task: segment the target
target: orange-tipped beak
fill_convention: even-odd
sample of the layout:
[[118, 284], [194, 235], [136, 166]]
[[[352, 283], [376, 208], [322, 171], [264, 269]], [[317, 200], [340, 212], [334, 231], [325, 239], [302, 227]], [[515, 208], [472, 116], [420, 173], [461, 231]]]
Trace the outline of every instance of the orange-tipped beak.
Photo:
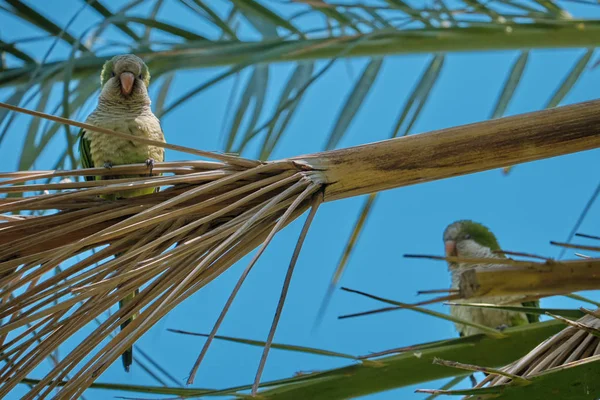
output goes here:
[[122, 94], [127, 95], [131, 94], [131, 93], [135, 79], [135, 77], [133, 73], [129, 72], [124, 72], [120, 74], [121, 90]]
[[458, 255], [457, 254], [456, 249], [456, 242], [451, 240], [447, 241], [445, 241], [445, 253], [447, 257], [454, 256]]

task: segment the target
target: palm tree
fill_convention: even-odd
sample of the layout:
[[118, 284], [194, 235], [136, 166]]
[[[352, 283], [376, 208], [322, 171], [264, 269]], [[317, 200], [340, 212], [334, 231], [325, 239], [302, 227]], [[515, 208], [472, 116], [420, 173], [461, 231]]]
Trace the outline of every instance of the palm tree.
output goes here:
[[[134, 211], [93, 201], [83, 189], [92, 187], [92, 194], [116, 189], [104, 183], [58, 182], [61, 178], [81, 176], [75, 145], [79, 123], [40, 115], [28, 122], [18, 164], [19, 173], [5, 174], [7, 198], [0, 206], [10, 213], [3, 236], [3, 272], [16, 271], [18, 277], [3, 275], [2, 335], [22, 335], [5, 339], [2, 395], [8, 395], [20, 382], [32, 385], [27, 395], [48, 394], [67, 380], [60, 396], [80, 397], [107, 367], [127, 347], [177, 305], [208, 284], [260, 244], [269, 244], [274, 234], [310, 209], [309, 223], [321, 202], [368, 194], [330, 284], [329, 295], [337, 285], [380, 190], [491, 169], [599, 147], [597, 102], [555, 109], [591, 65], [600, 21], [575, 17], [551, 1], [435, 1], [419, 4], [393, 0], [368, 2], [300, 1], [129, 1], [116, 10], [99, 1], [76, 1], [67, 21], [59, 23], [55, 11], [17, 1], [7, 0], [1, 6], [10, 20], [35, 32], [1, 41], [0, 89], [6, 103], [81, 121], [96, 95], [98, 73], [107, 56], [130, 51], [144, 56], [152, 72], [154, 109], [163, 122], [197, 135], [196, 130], [177, 122], [191, 112], [197, 98], [226, 83], [232, 87], [222, 131], [222, 153], [206, 152], [171, 145], [173, 149], [216, 160], [172, 162], [159, 167], [161, 184], [175, 188], [155, 195], [147, 203], [132, 201], [127, 207], [143, 207]], [[415, 347], [424, 357], [396, 350], [376, 359], [295, 346], [283, 349], [352, 359], [353, 365], [263, 384], [262, 395], [269, 398], [348, 398], [451, 376], [453, 385], [470, 372], [431, 364], [433, 357], [495, 367], [510, 363], [563, 326], [555, 320], [505, 332], [501, 341], [493, 334], [439, 341]], [[509, 50], [519, 51], [505, 78], [487, 122], [401, 139], [413, 132], [426, 103], [434, 98], [449, 52]], [[339, 150], [375, 88], [391, 55], [431, 54], [391, 128], [390, 141]], [[261, 160], [272, 159], [318, 85], [354, 57], [361, 57], [361, 73], [347, 85], [347, 93], [334, 119], [322, 152], [266, 164], [228, 154], [236, 153]], [[584, 49], [541, 107], [551, 110], [499, 120], [511, 106], [530, 62], [531, 49], [573, 48]], [[168, 387], [169, 373], [149, 359], [136, 361], [144, 370], [158, 370], [157, 380], [162, 386], [103, 385], [113, 389], [190, 396], [244, 393], [250, 385], [218, 391]], [[253, 390], [257, 388], [269, 348], [283, 347], [273, 342], [278, 316], [265, 343], [215, 336], [221, 321], [220, 317], [195, 367], [199, 364], [213, 338], [221, 338], [265, 347]], [[19, 131], [19, 113], [0, 108], [0, 139], [12, 144]], [[109, 317], [102, 315], [134, 287], [145, 287], [136, 303]], [[535, 386], [554, 390], [556, 382], [573, 383], [572, 369], [542, 378]], [[25, 378], [43, 359], [51, 357], [54, 367], [41, 382]], [[124, 333], [109, 339], [121, 320], [143, 308], [143, 313]], [[277, 309], [280, 315], [298, 254], [295, 250]], [[81, 341], [72, 337], [96, 318], [98, 326]], [[52, 191], [52, 195], [22, 200], [24, 192]], [[64, 172], [26, 172], [43, 164]], [[58, 358], [57, 349], [66, 343], [72, 349], [65, 358]], [[553, 311], [575, 319], [584, 314], [576, 310]], [[129, 253], [116, 264], [110, 256], [125, 249]], [[277, 78], [280, 63], [290, 71], [284, 79]], [[201, 121], [214, 130], [218, 121], [204, 117]], [[594, 390], [595, 379], [583, 377], [581, 382]], [[306, 224], [297, 243], [298, 252], [310, 224]], [[173, 142], [198, 144], [186, 135]], [[526, 387], [517, 382], [509, 389], [517, 393]], [[584, 0], [572, 8], [596, 6]], [[173, 15], [182, 16], [182, 25], [174, 22]], [[185, 79], [185, 87], [176, 88], [179, 79]], [[95, 22], [78, 29], [82, 20]], [[470, 160], [477, 139], [481, 144]], [[185, 244], [164, 252], [177, 242]], [[56, 209], [69, 211], [49, 216]], [[275, 83], [279, 96], [271, 95]]]

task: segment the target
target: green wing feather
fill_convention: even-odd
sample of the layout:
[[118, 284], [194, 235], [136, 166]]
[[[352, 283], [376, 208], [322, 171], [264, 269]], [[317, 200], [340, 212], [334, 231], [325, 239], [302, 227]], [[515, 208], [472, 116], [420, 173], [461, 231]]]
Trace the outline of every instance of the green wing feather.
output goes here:
[[[539, 322], [540, 318], [540, 316], [536, 314], [526, 314], [527, 316], [528, 322], [531, 323]], [[535, 300], [537, 301], [523, 302], [522, 305], [524, 307], [535, 307], [539, 308], [540, 304], [539, 300]]]
[[[79, 140], [79, 147], [80, 157], [81, 163], [83, 168], [93, 168], [94, 164], [92, 159], [91, 152], [90, 142], [84, 135], [86, 130], [81, 129], [79, 135], [78, 134]], [[85, 176], [85, 181], [94, 181], [96, 177], [92, 176]]]

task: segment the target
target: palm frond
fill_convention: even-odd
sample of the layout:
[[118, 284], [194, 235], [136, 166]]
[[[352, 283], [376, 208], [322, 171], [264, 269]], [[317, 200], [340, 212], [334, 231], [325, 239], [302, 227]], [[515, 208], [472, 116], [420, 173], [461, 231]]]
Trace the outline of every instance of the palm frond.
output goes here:
[[342, 399], [354, 396], [360, 396], [432, 380], [457, 376], [467, 376], [469, 372], [438, 366], [432, 366], [433, 358], [449, 359], [471, 364], [497, 366], [502, 365], [501, 357], [509, 360], [514, 359], [514, 354], [525, 352], [549, 334], [555, 333], [561, 328], [555, 320], [506, 330], [507, 338], [497, 339], [481, 335], [477, 335], [443, 341], [423, 347], [408, 348], [403, 352], [375, 359], [371, 362], [346, 366], [302, 376], [271, 389], [263, 390], [260, 394], [263, 399], [295, 399], [300, 398], [323, 399]]
[[569, 326], [541, 343], [526, 355], [499, 370], [499, 374], [490, 375], [477, 385], [472, 394], [476, 395], [478, 391], [487, 388], [497, 388], [516, 395], [526, 395], [527, 391], [520, 391], [516, 388], [519, 384], [518, 380], [525, 379], [534, 382], [548, 378], [554, 381], [545, 385], [533, 386], [537, 394], [541, 391], [559, 393], [570, 398], [577, 398], [577, 392], [568, 395], [569, 388], [579, 386], [578, 381], [584, 380], [587, 393], [580, 393], [583, 398], [597, 392], [597, 388], [593, 388], [593, 383], [587, 382], [587, 378], [592, 371], [598, 371], [600, 358], [600, 320], [598, 316], [598, 310], [594, 311], [582, 309], [587, 315], [574, 322], [560, 317], [555, 317]]
[[[30, 37], [0, 43], [0, 89], [7, 89], [7, 102], [62, 116], [44, 124], [32, 119], [27, 129], [20, 169], [39, 167], [40, 156], [64, 128], [66, 149], [51, 156], [58, 171], [36, 171], [2, 174], [0, 192], [7, 195], [1, 200], [0, 285], [6, 285], [0, 310], [7, 324], [0, 329], [0, 337], [6, 336], [7, 354], [0, 375], [11, 383], [0, 389], [7, 391], [87, 322], [105, 312], [134, 286], [142, 285], [141, 299], [103, 322], [33, 389], [29, 398], [62, 385], [66, 396], [79, 394], [130, 344], [177, 304], [214, 279], [239, 258], [262, 243], [265, 247], [276, 232], [306, 211], [324, 188], [324, 201], [372, 192], [358, 222], [366, 220], [377, 191], [598, 147], [598, 104], [592, 103], [416, 137], [268, 163], [176, 146], [168, 147], [218, 161], [185, 161], [159, 164], [154, 171], [162, 176], [84, 183], [76, 180], [84, 174], [103, 175], [105, 170], [71, 171], [78, 161], [73, 149], [74, 137], [65, 118], [81, 116], [97, 88], [97, 74], [106, 57], [120, 51], [136, 52], [145, 58], [162, 85], [155, 100], [156, 114], [166, 117], [209, 88], [254, 68], [256, 78], [250, 81], [231, 120], [227, 148], [242, 153], [254, 139], [260, 144], [258, 158], [265, 161], [272, 154], [311, 88], [340, 59], [365, 56], [372, 60], [346, 101], [349, 109], [340, 113], [328, 147], [336, 147], [367, 97], [384, 57], [395, 54], [435, 54], [428, 70], [400, 113], [392, 136], [409, 134], [441, 71], [445, 53], [459, 51], [528, 50], [544, 48], [586, 48], [545, 105], [551, 108], [564, 101], [589, 64], [598, 40], [599, 21], [574, 17], [552, 2], [538, 0], [481, 2], [466, 0], [424, 3], [389, 0], [371, 4], [315, 0], [291, 2], [234, 1], [217, 4], [201, 0], [181, 0], [181, 4], [202, 24], [187, 26], [162, 17], [160, 0], [140, 13], [142, 0], [132, 0], [117, 9], [109, 2], [83, 1], [67, 23], [58, 23], [47, 10], [10, 0], [0, 7], [24, 25], [37, 27], [53, 43], [41, 56], [29, 49]], [[523, 75], [527, 57], [523, 54], [515, 64], [498, 99], [493, 116], [503, 116]], [[218, 67], [215, 75], [171, 97], [171, 84], [181, 70]], [[265, 64], [292, 62], [292, 68], [273, 111], [269, 109], [268, 73], [280, 67]], [[164, 192], [131, 201], [101, 202], [96, 195], [130, 188], [162, 186]], [[101, 18], [82, 31], [70, 25], [85, 8]], [[0, 109], [0, 143], [14, 128], [15, 115]], [[139, 311], [143, 317], [111, 339], [118, 322]], [[339, 278], [361, 229], [355, 228], [335, 276]], [[145, 174], [145, 165], [119, 166], [122, 173]], [[347, 396], [383, 390], [372, 386], [358, 389], [349, 385]], [[128, 254], [118, 265], [110, 257], [121, 250]], [[308, 383], [320, 386], [329, 379], [327, 373]], [[66, 56], [53, 51], [57, 45], [71, 47]], [[250, 385], [238, 390], [207, 391], [215, 395], [251, 389]], [[63, 94], [59, 102], [48, 96], [58, 88]], [[262, 359], [263, 363], [275, 331], [275, 322]], [[322, 58], [330, 61], [313, 75]], [[52, 276], [56, 265], [65, 268]], [[304, 394], [297, 385], [291, 393]], [[219, 320], [207, 342], [215, 336]], [[57, 182], [69, 176], [74, 182]], [[109, 27], [119, 35], [116, 41]]]
[[[597, 101], [457, 128], [291, 159], [266, 163], [169, 144], [158, 145], [218, 160], [158, 163], [154, 169], [158, 176], [79, 182], [76, 177], [91, 175], [148, 173], [145, 164], [69, 171], [26, 171], [2, 174], [0, 192], [27, 194], [22, 198], [5, 198], [0, 201], [0, 213], [6, 216], [0, 232], [0, 294], [7, 300], [0, 303], [0, 318], [11, 319], [0, 328], [0, 335], [21, 332], [4, 343], [1, 359], [8, 361], [0, 370], [0, 377], [5, 383], [0, 389], [0, 395], [6, 395], [42, 361], [76, 332], [138, 287], [142, 288], [136, 299], [109, 317], [66, 356], [27, 394], [26, 398], [49, 394], [69, 373], [74, 375], [61, 389], [61, 396], [78, 397], [128, 347], [174, 307], [213, 280], [233, 264], [261, 243], [266, 246], [277, 231], [320, 202], [322, 195], [325, 201], [496, 167], [507, 160], [516, 163], [600, 146], [600, 138], [590, 122], [598, 118]], [[0, 103], [2, 107], [103, 133], [155, 144], [148, 140]], [[161, 186], [163, 191], [149, 195], [114, 201], [99, 200], [98, 195]], [[285, 297], [285, 292], [299, 249], [300, 241], [291, 262], [286, 282], [261, 363], [263, 367]], [[238, 289], [256, 260], [252, 260], [211, 333], [213, 337]], [[72, 176], [73, 182], [38, 184], [36, 180]], [[140, 314], [113, 338], [108, 339], [114, 330], [134, 314]], [[35, 216], [21, 217], [7, 214], [33, 210], [43, 212]], [[46, 275], [60, 264], [63, 271], [45, 279]], [[532, 153], [532, 143], [546, 143]], [[260, 368], [253, 389], [257, 390]], [[100, 250], [88, 256], [88, 251], [95, 248]], [[447, 161], [460, 158], [461, 164]], [[109, 258], [122, 252], [118, 260]], [[73, 260], [78, 255], [85, 256], [79, 261]]]
[[[75, 332], [114, 304], [134, 287], [143, 287], [135, 306], [122, 309], [110, 317], [63, 360], [55, 368], [29, 396], [46, 393], [54, 386], [53, 379], [60, 380], [98, 346], [102, 347], [95, 356], [78, 371], [60, 393], [77, 397], [120, 353], [116, 352], [122, 346], [127, 347], [178, 303], [209, 282], [262, 241], [297, 195], [312, 184], [290, 162], [276, 163], [241, 170], [214, 163], [193, 162], [175, 165], [158, 165], [154, 171], [174, 175], [123, 182], [116, 180], [110, 185], [103, 186], [82, 182], [48, 184], [46, 189], [54, 193], [3, 203], [0, 207], [6, 212], [27, 209], [63, 210], [59, 213], [41, 216], [41, 220], [24, 220], [17, 226], [8, 221], [4, 226], [4, 244], [9, 237], [19, 258], [3, 257], [2, 277], [3, 293], [15, 292], [53, 268], [94, 247], [107, 246], [96, 254], [64, 268], [61, 272], [2, 305], [1, 316], [14, 316], [0, 330], [5, 334], [34, 321], [42, 322], [37, 334], [47, 345], [31, 347], [31, 339], [13, 340], [5, 344], [3, 358], [15, 361], [15, 369], [1, 371], [8, 382], [1, 390], [4, 395], [55, 348], [52, 344], [63, 343]], [[95, 200], [96, 195], [120, 190], [124, 187], [133, 188], [159, 186], [167, 188], [158, 195], [138, 198], [135, 204], [112, 203]], [[105, 346], [101, 345], [110, 333], [125, 320], [142, 309], [144, 313]], [[37, 244], [26, 243], [38, 222], [47, 226], [43, 234], [37, 234]], [[91, 265], [123, 250], [125, 254], [117, 260], [105, 261], [97, 266]], [[310, 203], [298, 204], [292, 217], [300, 216]], [[40, 178], [43, 174], [14, 177], [11, 182]], [[38, 190], [38, 185], [18, 185], [25, 191]], [[71, 175], [78, 176], [85, 171], [69, 171]], [[134, 173], [144, 169], [127, 167]], [[73, 192], [59, 192], [74, 188], [81, 189]], [[3, 255], [11, 250], [4, 246]]]

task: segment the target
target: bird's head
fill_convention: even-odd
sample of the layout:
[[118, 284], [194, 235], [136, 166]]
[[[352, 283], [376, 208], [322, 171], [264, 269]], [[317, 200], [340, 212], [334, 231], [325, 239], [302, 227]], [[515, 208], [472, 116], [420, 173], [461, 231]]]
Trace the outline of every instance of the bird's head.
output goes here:
[[486, 227], [479, 223], [468, 220], [461, 220], [451, 224], [444, 230], [443, 238], [445, 245], [446, 256], [455, 256], [467, 258], [491, 257], [494, 251], [501, 249], [494, 234]]
[[150, 74], [148, 68], [142, 59], [132, 54], [125, 54], [116, 56], [105, 62], [101, 74], [101, 88], [102, 86], [101, 98], [114, 101], [148, 101], [148, 96], [147, 88], [150, 82]]

